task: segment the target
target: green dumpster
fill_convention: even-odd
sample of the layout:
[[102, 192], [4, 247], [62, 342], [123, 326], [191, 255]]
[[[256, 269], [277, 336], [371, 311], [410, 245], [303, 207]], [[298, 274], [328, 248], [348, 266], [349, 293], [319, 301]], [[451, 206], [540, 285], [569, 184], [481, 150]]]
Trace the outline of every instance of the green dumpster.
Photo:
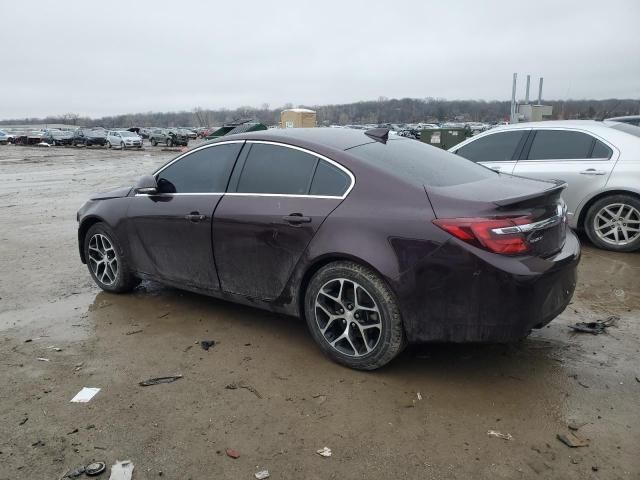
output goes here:
[[425, 129], [420, 132], [420, 140], [423, 142], [433, 146], [441, 148], [446, 150], [465, 140], [471, 136], [471, 130], [468, 128], [441, 128], [437, 129]]

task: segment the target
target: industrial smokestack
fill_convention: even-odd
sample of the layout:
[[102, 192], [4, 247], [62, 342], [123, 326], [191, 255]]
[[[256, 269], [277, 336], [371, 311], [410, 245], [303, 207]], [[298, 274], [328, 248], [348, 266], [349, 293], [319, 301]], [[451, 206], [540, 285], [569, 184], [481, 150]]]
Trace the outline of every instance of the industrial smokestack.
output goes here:
[[530, 83], [530, 75], [527, 75], [526, 80], [526, 87], [525, 104], [529, 104]]
[[539, 84], [538, 103], [538, 105], [542, 105], [542, 97], [543, 81], [543, 77], [540, 77]]
[[513, 74], [512, 96], [511, 104], [510, 119], [510, 123], [516, 123], [516, 91], [517, 77], [517, 73]]

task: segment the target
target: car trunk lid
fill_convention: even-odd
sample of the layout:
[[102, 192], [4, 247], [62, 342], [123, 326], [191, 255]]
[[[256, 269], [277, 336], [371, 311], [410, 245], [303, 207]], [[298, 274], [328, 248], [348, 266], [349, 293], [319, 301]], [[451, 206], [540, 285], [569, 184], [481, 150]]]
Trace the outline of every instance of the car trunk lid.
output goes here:
[[523, 255], [550, 256], [560, 250], [564, 244], [566, 236], [566, 208], [560, 195], [567, 184], [560, 181], [543, 181], [514, 176], [499, 175], [475, 182], [443, 187], [424, 186], [437, 218], [434, 223], [463, 241], [497, 253], [512, 255]]

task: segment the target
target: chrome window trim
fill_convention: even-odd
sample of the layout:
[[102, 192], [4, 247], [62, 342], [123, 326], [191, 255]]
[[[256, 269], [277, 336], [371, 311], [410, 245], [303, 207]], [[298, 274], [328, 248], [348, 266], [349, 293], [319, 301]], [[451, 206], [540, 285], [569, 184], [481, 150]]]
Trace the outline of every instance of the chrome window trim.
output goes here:
[[247, 140], [247, 143], [256, 144], [263, 144], [274, 145], [300, 151], [325, 161], [334, 166], [346, 174], [351, 180], [350, 184], [345, 193], [339, 196], [308, 195], [304, 194], [285, 194], [265, 193], [233, 192], [227, 193], [228, 195], [239, 196], [265, 196], [288, 197], [297, 198], [295, 197], [323, 198], [344, 199], [351, 191], [355, 185], [355, 177], [351, 171], [339, 163], [331, 159], [312, 150], [296, 146], [274, 141], [254, 140]]
[[168, 163], [164, 165], [152, 174], [154, 177], [161, 173], [164, 170], [178, 161], [191, 154], [195, 152], [216, 146], [225, 144], [240, 143], [244, 143], [246, 140], [228, 140], [230, 141], [215, 142], [217, 143], [203, 145], [183, 153]]
[[218, 195], [241, 196], [270, 197], [299, 198], [330, 199], [344, 199], [351, 191], [355, 185], [355, 177], [351, 171], [339, 163], [325, 156], [308, 149], [273, 141], [251, 140], [229, 140], [201, 146], [184, 153], [162, 167], [151, 175], [155, 177], [168, 167], [190, 154], [204, 149], [220, 145], [236, 143], [268, 144], [275, 145], [300, 151], [311, 155], [327, 162], [345, 173], [350, 178], [351, 182], [344, 194], [340, 196], [293, 194], [261, 193], [219, 192], [206, 192], [200, 193], [196, 192], [182, 193], [167, 193], [149, 194], [135, 193], [134, 197], [163, 196], [191, 196], [195, 195], [208, 196]]
[[551, 227], [563, 222], [566, 219], [567, 211], [566, 204], [561, 205], [557, 205], [556, 214], [548, 218], [527, 224], [493, 229], [490, 231], [497, 235], [502, 235], [520, 233], [527, 233], [532, 231]]

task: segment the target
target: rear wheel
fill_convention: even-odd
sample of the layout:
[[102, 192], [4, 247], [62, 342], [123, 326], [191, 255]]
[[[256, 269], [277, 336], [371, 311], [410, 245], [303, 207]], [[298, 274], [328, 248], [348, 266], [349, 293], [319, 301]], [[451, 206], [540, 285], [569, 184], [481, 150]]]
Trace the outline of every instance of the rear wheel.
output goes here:
[[605, 197], [595, 202], [589, 209], [586, 216], [584, 226], [589, 239], [599, 248], [622, 252], [630, 252], [640, 249], [640, 199], [632, 195], [620, 194]]
[[155, 139], [151, 139], [151, 143], [153, 147], [154, 145], [154, 147], [158, 145], [158, 143]]
[[372, 270], [352, 262], [334, 262], [320, 269], [312, 278], [305, 294], [305, 316], [310, 331], [324, 353], [336, 362], [355, 369], [370, 370], [380, 368], [398, 355], [404, 347], [406, 342], [400, 314], [394, 294], [385, 282]]
[[116, 237], [112, 230], [105, 223], [97, 223], [89, 228], [84, 240], [84, 253], [87, 266], [94, 281], [103, 290], [117, 293], [132, 291], [140, 282], [131, 272], [130, 268]]
[[112, 147], [112, 145], [109, 140], [108, 142], [107, 140], [106, 145], [108, 149], [111, 149]]

